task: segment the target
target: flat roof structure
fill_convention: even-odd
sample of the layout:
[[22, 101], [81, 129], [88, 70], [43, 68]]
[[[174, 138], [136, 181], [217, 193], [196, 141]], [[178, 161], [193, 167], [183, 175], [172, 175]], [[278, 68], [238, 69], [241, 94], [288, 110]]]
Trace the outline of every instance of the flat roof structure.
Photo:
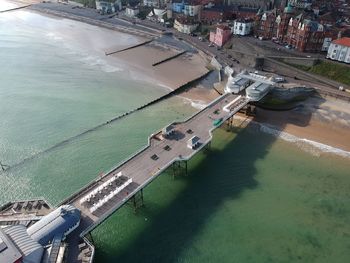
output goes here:
[[238, 93], [249, 85], [250, 81], [249, 79], [245, 77], [242, 73], [241, 73], [234, 77], [232, 77], [230, 76], [228, 80], [225, 88], [225, 92], [229, 92], [237, 94]]
[[15, 245], [2, 229], [1, 227], [0, 230], [0, 263], [12, 263], [17, 261], [22, 258], [22, 256], [21, 252], [17, 249]]
[[[40, 263], [44, 250], [43, 246], [42, 246], [28, 235], [26, 227], [22, 225], [14, 225], [16, 226], [11, 226], [3, 228], [3, 233], [5, 233], [7, 237], [11, 240], [12, 244], [17, 248], [21, 255], [23, 262]], [[11, 261], [5, 260], [3, 263], [14, 262], [16, 261]]]
[[255, 82], [246, 89], [246, 96], [252, 101], [258, 101], [268, 93], [271, 88], [271, 85], [267, 83], [257, 82]]
[[228, 80], [225, 88], [225, 92], [229, 93], [233, 93], [237, 94], [246, 88], [246, 94], [249, 99], [253, 101], [257, 101], [267, 94], [270, 89], [276, 84], [265, 76], [254, 73], [248, 73], [247, 71], [243, 71], [233, 78], [230, 76]]
[[28, 234], [35, 240], [44, 246], [52, 242], [53, 238], [58, 234], [66, 235], [72, 230], [79, 225], [80, 219], [80, 211], [71, 205], [63, 205], [44, 217], [36, 223], [27, 229]]

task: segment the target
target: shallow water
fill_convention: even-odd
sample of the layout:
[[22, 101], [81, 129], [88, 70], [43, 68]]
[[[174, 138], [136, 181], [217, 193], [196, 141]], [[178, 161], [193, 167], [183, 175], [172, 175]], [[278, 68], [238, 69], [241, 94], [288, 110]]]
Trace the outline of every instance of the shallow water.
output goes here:
[[[76, 33], [76, 27], [83, 25], [78, 38], [93, 39], [92, 31], [95, 27], [68, 20], [55, 19], [28, 12], [18, 11], [0, 15], [0, 72], [1, 76], [0, 95], [0, 161], [12, 167], [8, 172], [1, 174], [0, 197], [1, 203], [9, 200], [43, 196], [54, 204], [87, 183], [101, 172], [105, 171], [147, 143], [147, 136], [175, 119], [184, 117], [193, 112], [189, 102], [185, 104], [182, 99], [175, 98], [106, 126], [96, 131], [74, 139], [43, 154], [39, 154], [57, 144], [115, 117], [138, 107], [168, 92], [165, 88], [132, 78], [129, 71], [123, 68], [123, 64], [111, 63], [102, 55], [88, 46], [84, 50], [81, 41], [74, 41], [70, 38]], [[116, 33], [110, 38], [118, 40], [118, 45], [136, 41], [133, 37]], [[103, 36], [105, 32], [99, 32], [96, 37]]]
[[172, 180], [171, 171], [162, 175], [144, 191], [145, 207], [134, 214], [132, 207], [125, 206], [92, 233], [97, 249], [96, 262], [280, 262], [345, 262], [349, 261], [350, 231], [347, 223], [350, 218], [350, 176], [348, 170], [348, 159], [340, 159], [330, 155], [315, 157], [301, 150], [291, 143], [278, 140], [269, 135], [252, 133], [245, 129], [236, 135], [222, 129], [217, 131], [210, 152], [199, 154], [189, 162], [190, 173], [188, 177], [184, 176]]
[[[350, 217], [350, 188], [349, 159], [323, 154], [316, 156], [300, 149], [297, 144], [278, 140], [273, 136], [253, 132], [248, 129], [235, 133], [221, 129], [216, 131], [211, 150], [199, 154], [189, 162], [189, 176], [180, 176], [173, 179], [170, 171], [163, 174], [145, 189], [144, 193], [146, 206], [135, 214], [130, 206], [123, 207], [92, 233], [97, 250], [96, 262], [300, 262], [349, 262], [350, 232], [348, 225]], [[142, 104], [164, 93], [164, 89], [132, 79], [122, 69], [110, 64], [93, 52], [78, 50], [56, 34], [48, 34], [47, 27], [56, 28], [57, 21], [36, 15], [19, 12], [20, 16], [13, 20], [0, 14], [0, 71], [1, 75], [0, 96], [0, 161], [12, 165], [78, 133]], [[0, 202], [42, 196], [55, 205], [97, 176], [101, 172], [109, 169], [146, 144], [148, 135], [174, 120], [180, 120], [190, 115], [194, 110], [180, 98], [173, 98], [71, 141], [22, 164], [0, 175]], [[62, 20], [60, 26], [71, 23], [74, 28], [75, 23]], [[135, 39], [120, 39], [124, 44]], [[34, 27], [44, 22], [45, 26]]]

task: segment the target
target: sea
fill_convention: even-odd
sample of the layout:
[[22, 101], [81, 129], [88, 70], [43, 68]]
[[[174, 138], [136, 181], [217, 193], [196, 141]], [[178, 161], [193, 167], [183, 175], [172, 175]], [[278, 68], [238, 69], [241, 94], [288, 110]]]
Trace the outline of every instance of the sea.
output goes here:
[[[301, 145], [290, 140], [283, 140], [274, 134], [268, 134], [250, 125], [246, 128], [229, 130], [225, 126], [215, 131], [211, 148], [196, 155], [189, 163], [189, 172], [187, 177], [182, 170], [174, 179], [171, 170], [165, 172], [143, 190], [145, 206], [135, 212], [132, 206], [125, 205], [91, 233], [96, 249], [95, 262], [303, 262], [350, 262], [350, 158], [320, 151], [316, 155], [311, 145]], [[168, 92], [164, 87], [133, 77], [122, 64], [112, 65], [101, 56], [72, 44], [61, 34], [56, 34], [57, 24], [77, 28], [77, 22], [47, 17], [23, 11], [0, 14], [0, 162], [11, 167], [5, 172], [0, 173], [0, 204], [8, 201], [42, 197], [55, 205], [101, 174], [114, 166], [146, 144], [148, 135], [158, 130], [172, 121], [185, 119], [196, 111], [188, 101], [177, 96], [81, 135], [85, 131], [146, 103]], [[135, 41], [129, 36], [121, 34], [118, 38], [124, 43]]]

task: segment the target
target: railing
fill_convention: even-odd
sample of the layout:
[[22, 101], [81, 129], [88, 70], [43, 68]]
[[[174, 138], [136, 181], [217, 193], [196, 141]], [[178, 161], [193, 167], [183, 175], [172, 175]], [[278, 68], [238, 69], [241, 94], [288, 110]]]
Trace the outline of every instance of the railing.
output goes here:
[[[197, 153], [205, 147], [211, 141], [213, 137], [212, 132], [220, 126], [213, 126], [209, 131], [209, 138], [187, 157], [183, 158], [177, 157], [171, 160], [164, 166], [155, 173], [141, 185], [140, 185], [119, 203], [113, 208], [101, 217], [93, 224], [84, 230], [79, 236], [83, 237], [95, 228], [105, 220], [113, 213], [126, 203], [131, 198], [138, 192], [145, 187], [155, 179], [164, 171], [171, 166], [174, 162], [181, 161], [185, 161], [189, 160]], [[249, 99], [243, 97], [244, 101], [241, 103], [223, 119], [222, 124], [236, 113], [249, 102]], [[208, 105], [206, 108], [194, 114], [184, 121], [179, 123], [185, 123], [193, 118], [205, 110], [212, 106], [218, 101], [223, 99], [229, 94], [224, 94], [223, 96], [219, 97]], [[148, 137], [148, 145], [122, 163], [122, 164], [118, 165], [109, 172], [111, 172], [115, 170], [139, 154], [143, 151], [150, 147], [150, 141], [153, 135]], [[176, 122], [175, 122], [169, 125], [176, 125]]]

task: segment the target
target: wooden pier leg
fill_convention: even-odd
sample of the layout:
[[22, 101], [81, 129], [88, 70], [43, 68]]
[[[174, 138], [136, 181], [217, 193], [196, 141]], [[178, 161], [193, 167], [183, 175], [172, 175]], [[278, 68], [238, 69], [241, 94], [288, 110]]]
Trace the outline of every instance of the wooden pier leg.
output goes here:
[[92, 236], [91, 232], [89, 232], [88, 235], [89, 238], [92, 243], [93, 244], [94, 244], [94, 240]]
[[137, 193], [132, 197], [133, 199], [134, 212], [136, 213], [137, 207], [136, 201], [136, 197], [135, 197]]
[[176, 163], [175, 161], [172, 165], [173, 175], [173, 179], [175, 179], [175, 163]]
[[144, 206], [144, 200], [143, 193], [143, 189], [141, 189], [141, 206]]
[[185, 162], [185, 175], [188, 176], [188, 170], [187, 159]]

